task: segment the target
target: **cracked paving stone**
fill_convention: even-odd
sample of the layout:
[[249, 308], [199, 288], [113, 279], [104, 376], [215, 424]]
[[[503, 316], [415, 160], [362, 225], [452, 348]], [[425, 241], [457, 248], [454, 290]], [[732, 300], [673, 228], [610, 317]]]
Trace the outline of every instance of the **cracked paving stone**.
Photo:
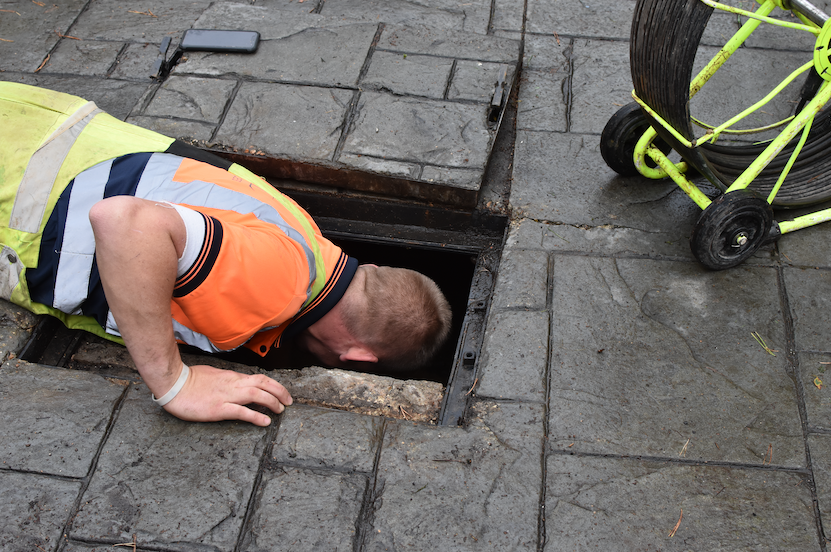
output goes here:
[[241, 422], [227, 422], [198, 424], [179, 420], [166, 413], [152, 402], [149, 391], [143, 384], [132, 387], [107, 440], [102, 448], [97, 466], [70, 530], [70, 538], [89, 541], [129, 542], [135, 533], [140, 546], [162, 547], [168, 550], [192, 550], [195, 545], [221, 551], [233, 551], [253, 487], [264, 445], [265, 429]]
[[819, 550], [810, 489], [805, 476], [792, 472], [693, 465], [614, 458], [585, 457], [559, 454], [548, 457], [545, 516], [546, 552], [592, 548], [598, 549], [683, 551], [694, 550]]
[[[557, 257], [554, 267], [551, 376], [550, 445], [555, 449], [604, 454], [638, 455], [798, 467], [805, 467], [804, 447], [795, 390], [787, 372], [784, 323], [779, 307], [776, 271], [745, 266], [722, 272], [707, 272], [696, 264], [622, 259]], [[756, 331], [772, 349], [780, 351], [773, 357], [752, 337]]]

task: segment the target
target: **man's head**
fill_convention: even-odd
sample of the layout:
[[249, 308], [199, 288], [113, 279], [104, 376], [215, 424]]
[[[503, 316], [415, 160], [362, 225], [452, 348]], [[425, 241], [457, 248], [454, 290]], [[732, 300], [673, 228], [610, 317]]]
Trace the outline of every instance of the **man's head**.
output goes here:
[[407, 269], [361, 265], [343, 297], [331, 311], [308, 329], [300, 339], [301, 344], [326, 364], [340, 366], [353, 362], [379, 363], [394, 370], [410, 370], [424, 365], [437, 351], [447, 338], [450, 329], [451, 315], [449, 304], [435, 283], [424, 275]]

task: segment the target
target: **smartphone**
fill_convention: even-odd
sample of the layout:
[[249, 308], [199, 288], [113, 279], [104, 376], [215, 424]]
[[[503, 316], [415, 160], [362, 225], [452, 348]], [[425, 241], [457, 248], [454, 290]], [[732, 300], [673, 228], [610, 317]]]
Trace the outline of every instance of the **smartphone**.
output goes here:
[[225, 52], [254, 53], [257, 48], [260, 36], [257, 31], [218, 30], [198, 29], [190, 29], [185, 32], [179, 48], [185, 51], [202, 51]]

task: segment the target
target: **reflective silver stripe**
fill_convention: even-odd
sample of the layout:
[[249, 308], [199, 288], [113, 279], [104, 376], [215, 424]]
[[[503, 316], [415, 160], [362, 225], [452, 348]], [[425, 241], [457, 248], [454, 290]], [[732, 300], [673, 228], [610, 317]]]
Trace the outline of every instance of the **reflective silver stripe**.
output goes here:
[[105, 188], [110, 175], [113, 160], [107, 160], [79, 174], [75, 179], [69, 199], [61, 249], [55, 281], [53, 307], [63, 312], [80, 315], [80, 305], [87, 299], [89, 278], [91, 273], [95, 250], [95, 241], [89, 218], [89, 212], [93, 205], [103, 199]]
[[49, 196], [60, 169], [70, 150], [86, 125], [98, 114], [103, 112], [92, 102], [88, 102], [68, 118], [39, 148], [30, 159], [18, 189], [9, 224], [10, 228], [32, 233], [38, 233], [44, 214]]
[[222, 352], [223, 350], [217, 347], [205, 336], [188, 328], [174, 319], [172, 319], [175, 338], [185, 343], [196, 347], [206, 352], [213, 353]]
[[241, 214], [254, 214], [258, 219], [275, 225], [289, 238], [301, 245], [305, 254], [309, 271], [309, 283], [307, 287], [307, 300], [311, 293], [311, 287], [316, 277], [316, 267], [314, 254], [307, 244], [302, 234], [286, 222], [275, 208], [252, 197], [223, 187], [218, 185], [197, 180], [187, 183], [172, 182], [182, 160], [179, 156], [161, 153], [153, 153], [145, 168], [136, 191], [136, 196], [155, 201], [165, 201], [196, 206], [201, 206], [237, 212]]
[[121, 337], [120, 331], [118, 330], [116, 322], [110, 310], [108, 310], [107, 315], [106, 323], [104, 328], [107, 333], [117, 336]]

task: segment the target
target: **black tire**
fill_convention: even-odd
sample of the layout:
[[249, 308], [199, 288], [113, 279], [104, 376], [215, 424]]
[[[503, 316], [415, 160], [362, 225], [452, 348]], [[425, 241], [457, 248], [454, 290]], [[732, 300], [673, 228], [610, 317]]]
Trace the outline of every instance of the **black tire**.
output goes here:
[[692, 251], [697, 260], [709, 270], [722, 270], [737, 266], [755, 253], [769, 238], [773, 224], [773, 211], [770, 205], [750, 190], [739, 190], [718, 196], [701, 214], [694, 228], [690, 241]]
[[[694, 135], [690, 109], [690, 89], [696, 52], [713, 9], [699, 0], [637, 0], [631, 32], [630, 61], [635, 93], [687, 140], [692, 140]], [[772, 203], [776, 206], [795, 207], [809, 205], [831, 199], [831, 109], [826, 108], [817, 114], [809, 138]], [[764, 149], [764, 144], [732, 145], [704, 144], [696, 148], [687, 148], [660, 125], [647, 116], [658, 134], [693, 167], [724, 192]], [[766, 197], [773, 188], [799, 137], [785, 147], [749, 187]], [[812, 94], [808, 89], [802, 93], [808, 97]]]
[[[609, 119], [602, 132], [600, 147], [601, 155], [608, 166], [621, 176], [635, 176], [639, 174], [634, 162], [634, 151], [638, 141], [650, 125], [639, 104], [633, 102], [621, 108]], [[670, 146], [660, 138], [656, 138], [654, 144], [666, 154], [671, 150]], [[655, 163], [650, 159], [646, 160], [648, 166], [654, 167]]]

